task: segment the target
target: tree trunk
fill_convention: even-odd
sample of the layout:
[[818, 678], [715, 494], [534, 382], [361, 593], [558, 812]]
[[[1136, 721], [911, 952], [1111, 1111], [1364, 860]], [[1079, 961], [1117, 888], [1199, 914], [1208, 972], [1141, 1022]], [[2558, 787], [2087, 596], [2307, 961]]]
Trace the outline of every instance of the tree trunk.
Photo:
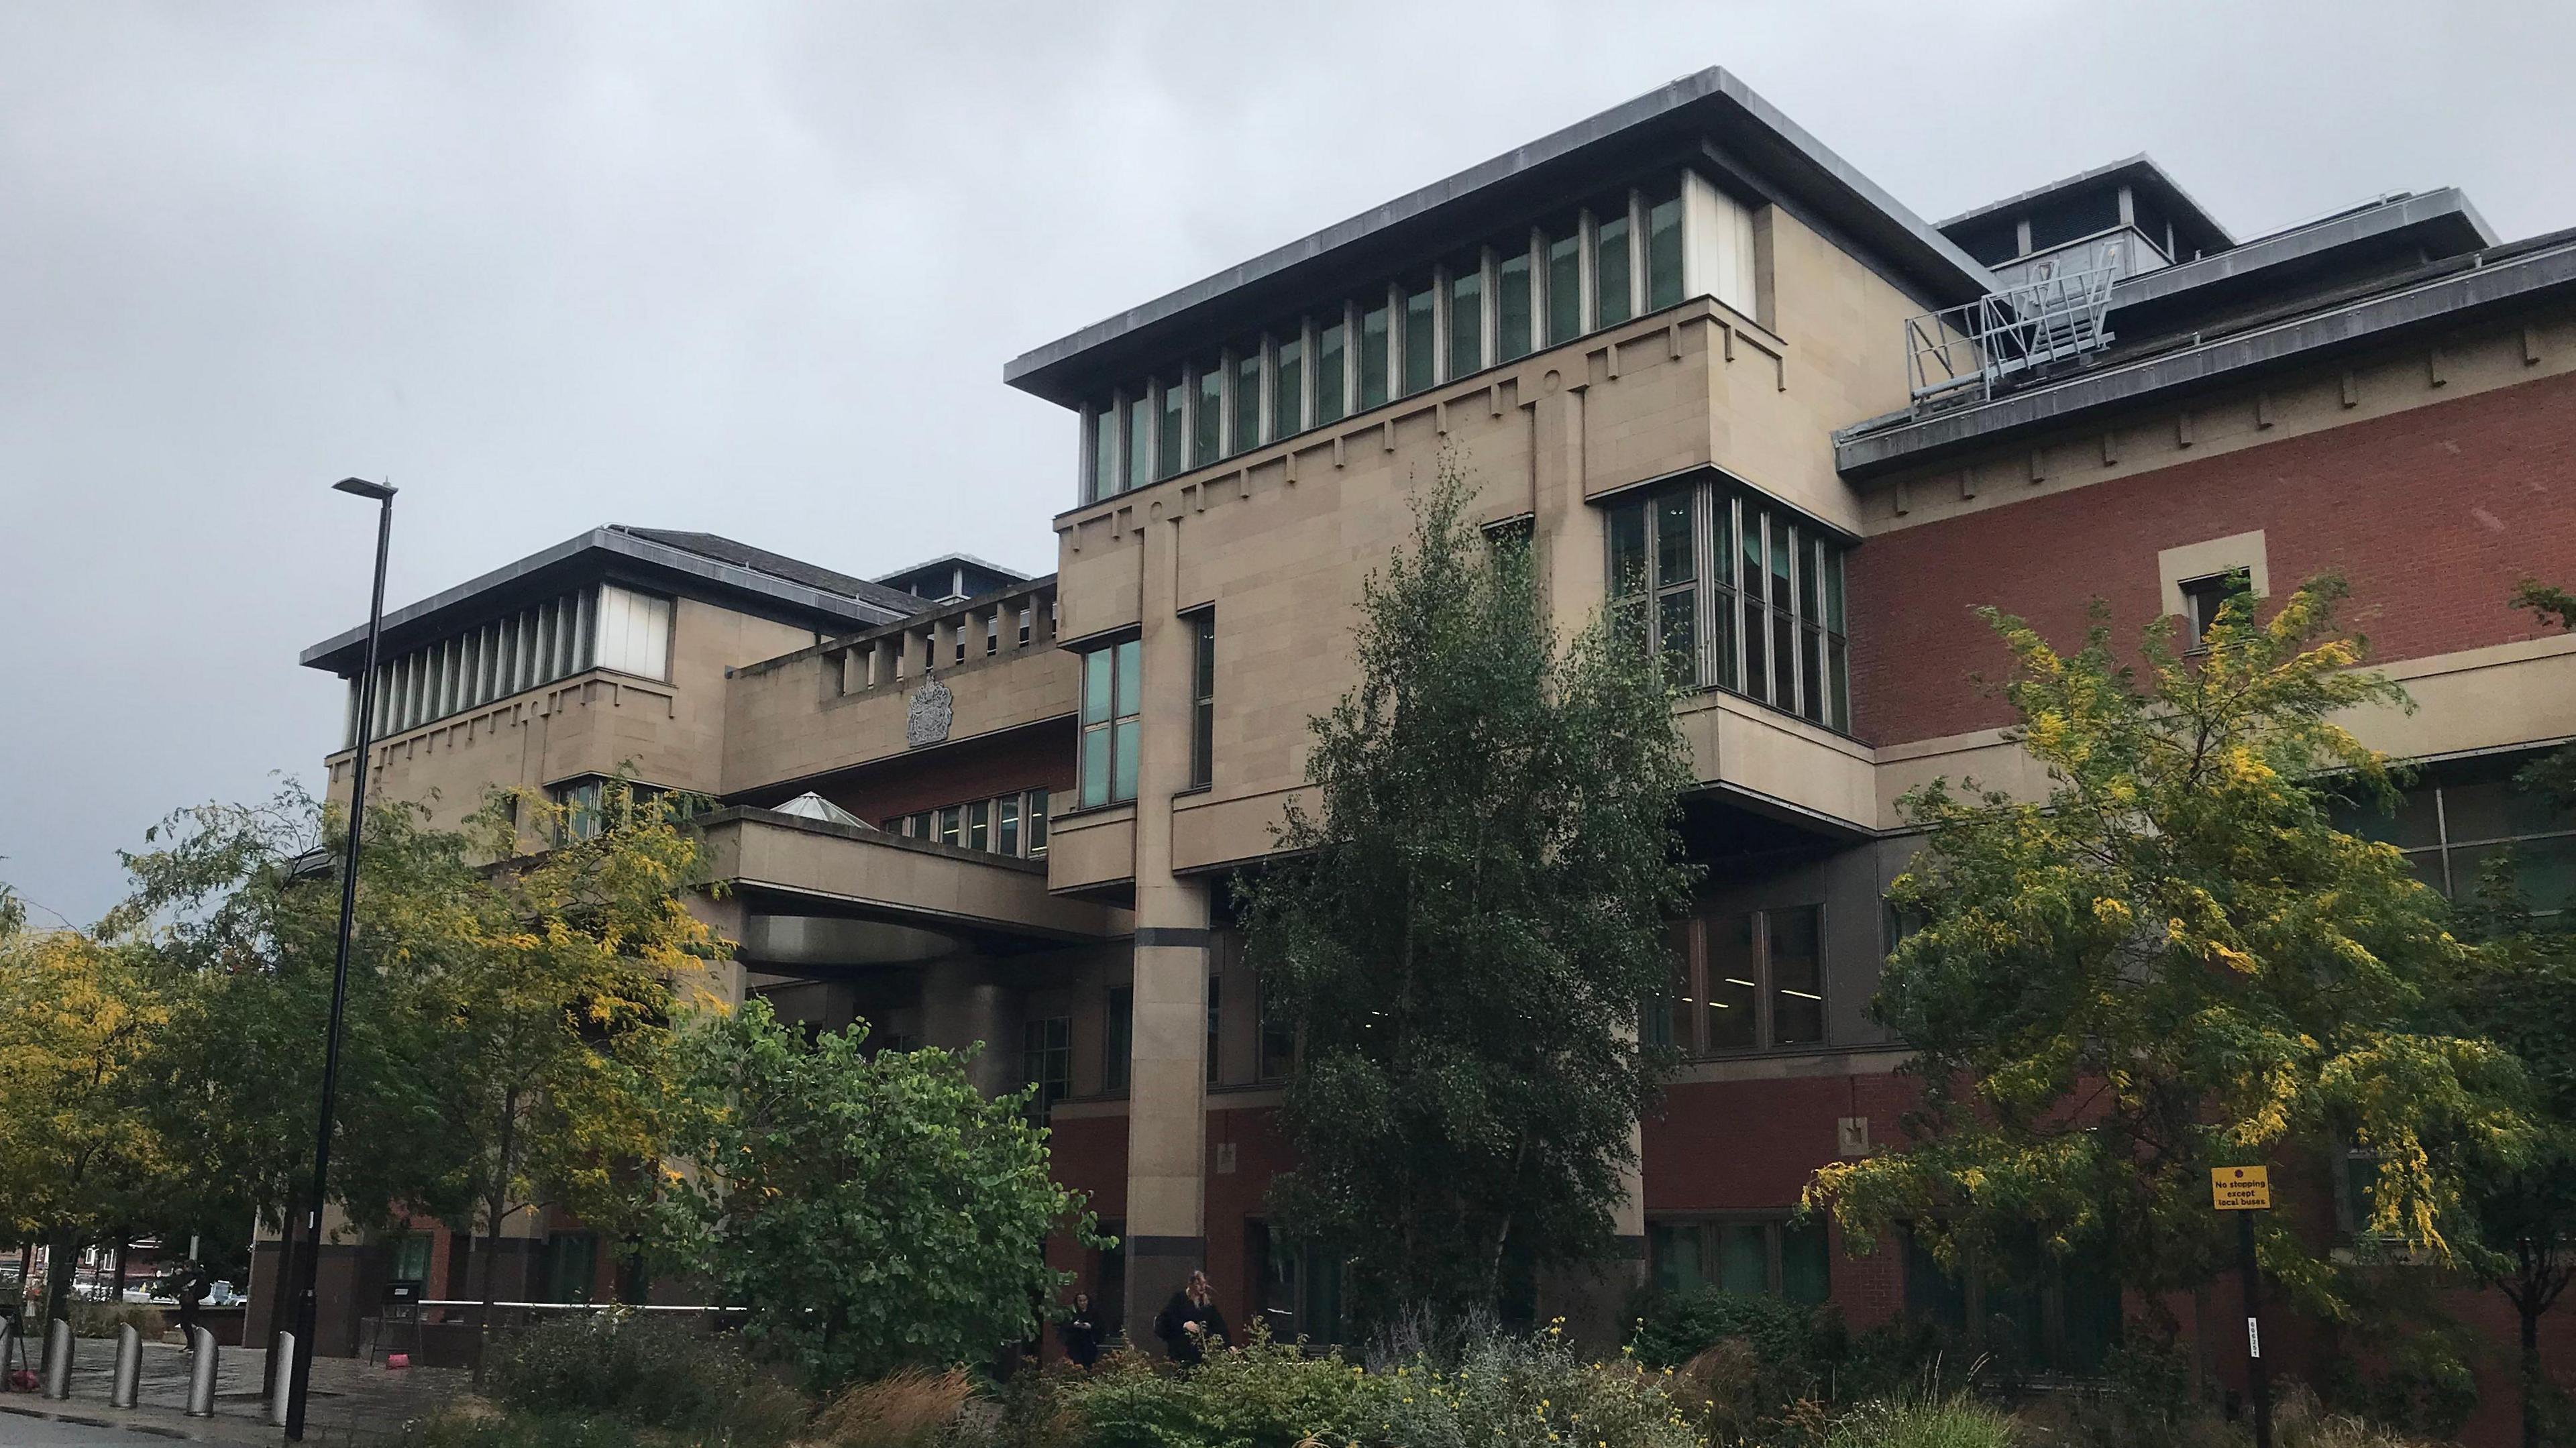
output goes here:
[[39, 1331], [50, 1331], [50, 1322], [67, 1317], [68, 1304], [79, 1246], [70, 1227], [57, 1227], [47, 1239], [47, 1284], [44, 1319], [37, 1327]]
[[2523, 1448], [2541, 1448], [2541, 1401], [2544, 1383], [2543, 1371], [2538, 1342], [2539, 1306], [2536, 1292], [2518, 1300], [2522, 1381], [2521, 1386], [2521, 1420]]
[[112, 1304], [121, 1306], [125, 1289], [130, 1241], [121, 1230], [115, 1245], [113, 1263], [114, 1283], [110, 1300]]
[[497, 1294], [494, 1275], [497, 1267], [515, 1137], [517, 1090], [505, 1091], [504, 1116], [499, 1136], [496, 1169], [487, 1209], [489, 1240], [482, 1272], [482, 1298], [478, 1324], [473, 1383], [481, 1385]]

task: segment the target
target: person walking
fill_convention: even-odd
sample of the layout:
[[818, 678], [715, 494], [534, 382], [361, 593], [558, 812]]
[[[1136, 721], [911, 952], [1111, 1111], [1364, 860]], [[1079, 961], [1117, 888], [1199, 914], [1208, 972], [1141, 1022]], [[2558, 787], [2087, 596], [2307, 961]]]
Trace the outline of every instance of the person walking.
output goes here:
[[1101, 1353], [1102, 1337], [1091, 1297], [1086, 1293], [1076, 1292], [1068, 1317], [1059, 1325], [1059, 1338], [1067, 1359], [1087, 1373], [1094, 1367]]
[[1185, 1370], [1199, 1364], [1208, 1348], [1225, 1346], [1228, 1326], [1214, 1299], [1212, 1288], [1203, 1271], [1193, 1270], [1182, 1290], [1177, 1291], [1154, 1321], [1155, 1334], [1165, 1342], [1171, 1360]]
[[200, 1307], [209, 1290], [208, 1272], [202, 1263], [191, 1262], [187, 1267], [178, 1289], [178, 1322], [186, 1349], [192, 1353], [195, 1349]]

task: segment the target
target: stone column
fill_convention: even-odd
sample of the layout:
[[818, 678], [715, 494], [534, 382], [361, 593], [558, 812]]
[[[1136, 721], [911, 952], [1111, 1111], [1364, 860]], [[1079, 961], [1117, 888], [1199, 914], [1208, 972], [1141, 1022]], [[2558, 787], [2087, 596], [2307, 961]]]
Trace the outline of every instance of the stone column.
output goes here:
[[1191, 741], [1190, 690], [1193, 662], [1192, 625], [1175, 613], [1180, 522], [1156, 517], [1146, 524], [1141, 563], [1142, 698], [1135, 836], [1135, 914], [1133, 1013], [1125, 1251], [1127, 1330], [1132, 1341], [1149, 1344], [1151, 1320], [1191, 1271], [1205, 1264], [1204, 1172], [1209, 894], [1205, 883], [1178, 879], [1172, 873], [1172, 796], [1188, 784]]

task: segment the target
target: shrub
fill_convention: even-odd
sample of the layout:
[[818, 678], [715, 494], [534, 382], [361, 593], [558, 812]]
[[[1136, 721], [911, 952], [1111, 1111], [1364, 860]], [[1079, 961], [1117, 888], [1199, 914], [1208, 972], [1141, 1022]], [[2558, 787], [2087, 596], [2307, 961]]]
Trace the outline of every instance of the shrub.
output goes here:
[[561, 1415], [507, 1416], [450, 1410], [409, 1428], [398, 1441], [402, 1448], [636, 1448], [639, 1440], [635, 1426], [613, 1418]]
[[83, 1338], [108, 1338], [116, 1336], [119, 1327], [130, 1323], [146, 1341], [159, 1341], [166, 1333], [166, 1320], [158, 1308], [132, 1304], [117, 1304], [76, 1300], [69, 1305], [69, 1320], [76, 1336]]
[[1742, 1339], [1765, 1361], [1793, 1361], [1813, 1370], [1839, 1355], [1839, 1322], [1829, 1311], [1806, 1308], [1775, 1297], [1699, 1288], [1647, 1294], [1640, 1303], [1630, 1345], [1639, 1364], [1652, 1369], [1678, 1368], [1721, 1341]]
[[487, 1372], [487, 1389], [495, 1401], [526, 1414], [564, 1415], [599, 1414], [635, 1427], [666, 1429], [739, 1448], [765, 1448], [787, 1442], [803, 1424], [808, 1406], [800, 1396], [760, 1371], [732, 1338], [716, 1335], [690, 1323], [614, 1310], [547, 1322], [501, 1337]]
[[1666, 1390], [1667, 1376], [1642, 1370], [1625, 1357], [1614, 1363], [1585, 1363], [1556, 1326], [1530, 1337], [1492, 1336], [1468, 1344], [1452, 1372], [1424, 1362], [1367, 1379], [1377, 1409], [1375, 1431], [1359, 1435], [1368, 1442], [1401, 1444], [1406, 1448], [1550, 1448], [1554, 1445], [1599, 1444], [1611, 1448], [1700, 1448], [1702, 1441]]
[[1092, 1448], [1291, 1448], [1310, 1437], [1329, 1443], [1350, 1442], [1368, 1416], [1369, 1379], [1335, 1353], [1310, 1358], [1297, 1348], [1273, 1344], [1257, 1325], [1251, 1341], [1238, 1351], [1216, 1353], [1187, 1375], [1161, 1375], [1139, 1356], [1119, 1355], [1087, 1378], [1061, 1377], [1062, 1413], [1052, 1422], [1024, 1412], [1005, 1414], [1055, 1443], [1070, 1440]]
[[2021, 1439], [2013, 1418], [1960, 1392], [1947, 1397], [1912, 1401], [1874, 1400], [1835, 1420], [1825, 1438], [1825, 1448], [2013, 1448]]
[[974, 1388], [967, 1374], [958, 1368], [935, 1374], [909, 1367], [882, 1379], [848, 1389], [816, 1418], [813, 1439], [843, 1448], [930, 1448], [956, 1423]]

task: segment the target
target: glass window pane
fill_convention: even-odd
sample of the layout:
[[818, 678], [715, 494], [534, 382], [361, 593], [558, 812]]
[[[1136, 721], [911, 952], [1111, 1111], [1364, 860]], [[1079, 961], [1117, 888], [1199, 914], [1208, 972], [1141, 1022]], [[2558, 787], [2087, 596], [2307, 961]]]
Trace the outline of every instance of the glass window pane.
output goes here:
[[1469, 375], [1482, 369], [1483, 321], [1483, 278], [1480, 260], [1462, 258], [1455, 265], [1449, 288], [1449, 351], [1447, 375], [1453, 379]]
[[1830, 692], [1826, 724], [1839, 731], [1850, 732], [1847, 644], [1839, 634], [1827, 639], [1827, 667], [1825, 685]]
[[1610, 592], [1613, 597], [1632, 596], [1646, 587], [1647, 533], [1646, 505], [1640, 501], [1623, 504], [1611, 509], [1607, 520], [1610, 552]]
[[962, 825], [962, 808], [958, 806], [949, 806], [938, 811], [938, 841], [944, 845], [956, 846], [961, 843]]
[[1021, 801], [1017, 796], [1001, 798], [996, 805], [995, 850], [1002, 855], [1017, 857], [1020, 853], [1020, 821]]
[[2576, 836], [2563, 836], [2451, 850], [2450, 859], [2452, 894], [2459, 899], [2472, 899], [2486, 870], [2497, 857], [2509, 851], [2512, 858], [2511, 883], [2534, 912], [2558, 912], [2576, 905]]
[[1303, 366], [1304, 358], [1302, 337], [1273, 339], [1273, 437], [1288, 437], [1304, 429], [1303, 403], [1304, 387]]
[[1046, 851], [1050, 795], [1047, 789], [1029, 790], [1027, 817], [1028, 853], [1032, 856], [1042, 855]]
[[1697, 609], [1696, 591], [1687, 587], [1664, 592], [1658, 600], [1658, 634], [1668, 682], [1685, 685], [1695, 684], [1698, 678], [1696, 629]]
[[1649, 1225], [1649, 1246], [1656, 1286], [1666, 1292], [1677, 1292], [1700, 1286], [1704, 1280], [1701, 1258], [1703, 1228], [1697, 1223], [1655, 1223]]
[[1409, 395], [1433, 386], [1437, 338], [1435, 318], [1436, 290], [1426, 281], [1406, 291], [1403, 324], [1403, 392]]
[[1168, 477], [1182, 470], [1186, 462], [1185, 414], [1188, 392], [1183, 378], [1177, 375], [1165, 380], [1160, 390], [1161, 400], [1157, 477]]
[[1569, 223], [1547, 239], [1545, 251], [1547, 270], [1547, 340], [1550, 346], [1571, 340], [1581, 333], [1580, 230]]
[[1750, 598], [1766, 598], [1768, 573], [1765, 557], [1762, 509], [1748, 501], [1742, 507], [1742, 529], [1740, 541], [1741, 572], [1739, 585]]
[[1256, 344], [1239, 353], [1234, 371], [1234, 449], [1238, 452], [1250, 450], [1261, 443], [1263, 436], [1261, 420], [1262, 358]]
[[1782, 709], [1793, 709], [1796, 703], [1796, 627], [1788, 614], [1775, 610], [1769, 614], [1772, 633], [1769, 646], [1773, 670], [1770, 702]]
[[1714, 1285], [1725, 1292], [1759, 1295], [1768, 1293], [1770, 1286], [1769, 1256], [1766, 1226], [1759, 1223], [1721, 1223], [1714, 1228], [1717, 1260]]
[[1220, 459], [1225, 453], [1222, 410], [1224, 374], [1221, 359], [1209, 359], [1196, 368], [1196, 411], [1194, 421], [1194, 465], [1204, 465]]
[[1138, 721], [1132, 717], [1123, 719], [1114, 725], [1113, 797], [1122, 801], [1135, 798], [1137, 787], [1138, 740]]
[[990, 839], [989, 801], [977, 801], [966, 806], [966, 825], [965, 844], [967, 848], [981, 851], [989, 849]]
[[1112, 650], [1100, 649], [1083, 654], [1083, 699], [1081, 713], [1082, 723], [1089, 724], [1104, 722], [1110, 717], [1112, 677]]
[[1389, 399], [1392, 310], [1390, 305], [1382, 304], [1362, 312], [1359, 345], [1359, 407], [1364, 411], [1384, 404]]
[[1838, 635], [1845, 631], [1844, 561], [1842, 548], [1830, 542], [1821, 543], [1823, 553], [1824, 603], [1824, 621], [1827, 628]]
[[2512, 776], [2525, 761], [2520, 758], [2481, 762], [2441, 774], [2443, 827], [2451, 843], [2473, 842], [2576, 829], [2576, 818], [2555, 807], [2549, 796], [2521, 788]]
[[1735, 605], [1728, 594], [1722, 591], [1717, 593], [1712, 615], [1713, 625], [1709, 645], [1712, 682], [1721, 687], [1732, 689], [1739, 687], [1734, 644], [1736, 629]]
[[1711, 532], [1712, 542], [1712, 558], [1717, 571], [1715, 581], [1722, 585], [1732, 585], [1736, 577], [1734, 530], [1735, 499], [1721, 490], [1713, 499]]
[[1690, 581], [1695, 577], [1695, 539], [1692, 526], [1693, 494], [1689, 491], [1674, 491], [1661, 496], [1655, 503], [1656, 581], [1660, 587]]
[[1112, 755], [1109, 725], [1102, 724], [1087, 727], [1083, 730], [1080, 757], [1081, 778], [1080, 803], [1085, 809], [1105, 804], [1110, 800], [1110, 772]]
[[1318, 329], [1316, 335], [1315, 424], [1319, 426], [1337, 421], [1345, 415], [1346, 393], [1346, 325], [1338, 319]]
[[1596, 222], [1595, 285], [1596, 325], [1606, 326], [1627, 320], [1632, 314], [1631, 293], [1630, 225], [1625, 209], [1601, 216]]
[[1657, 310], [1678, 304], [1683, 296], [1682, 202], [1677, 189], [1651, 202], [1648, 213], [1647, 261], [1649, 309]]
[[1711, 1050], [1748, 1049], [1756, 1045], [1759, 998], [1752, 938], [1753, 917], [1746, 913], [1713, 918], [1707, 921], [1707, 1038]]
[[1140, 704], [1141, 641], [1131, 640], [1116, 646], [1115, 714], [1122, 719], [1137, 714]]
[[1821, 1219], [1785, 1222], [1781, 1228], [1781, 1292], [1788, 1301], [1814, 1307], [1826, 1303], [1830, 1296], [1830, 1258], [1827, 1227]]
[[1807, 627], [1800, 630], [1802, 653], [1802, 671], [1806, 686], [1801, 702], [1800, 712], [1811, 721], [1824, 722], [1826, 707], [1824, 680], [1824, 635], [1819, 628]]
[[1768, 911], [1770, 969], [1772, 990], [1772, 1044], [1776, 1046], [1819, 1044], [1824, 1040], [1824, 1013], [1821, 950], [1821, 906], [1808, 906]]
[[1131, 399], [1126, 405], [1127, 420], [1126, 437], [1126, 487], [1131, 488], [1142, 487], [1151, 481], [1152, 427], [1153, 419], [1148, 398]]
[[1739, 610], [1741, 622], [1739, 635], [1743, 656], [1743, 673], [1742, 690], [1750, 697], [1767, 700], [1770, 696], [1770, 673], [1767, 662], [1768, 625], [1765, 610], [1751, 594], [1742, 595]]
[[1525, 237], [1514, 246], [1501, 247], [1496, 269], [1497, 335], [1497, 361], [1511, 361], [1532, 351], [1533, 311], [1531, 262]]
[[1799, 545], [1798, 572], [1799, 615], [1803, 621], [1818, 622], [1823, 616], [1822, 589], [1822, 543], [1814, 537], [1811, 529], [1800, 529], [1797, 536]]

